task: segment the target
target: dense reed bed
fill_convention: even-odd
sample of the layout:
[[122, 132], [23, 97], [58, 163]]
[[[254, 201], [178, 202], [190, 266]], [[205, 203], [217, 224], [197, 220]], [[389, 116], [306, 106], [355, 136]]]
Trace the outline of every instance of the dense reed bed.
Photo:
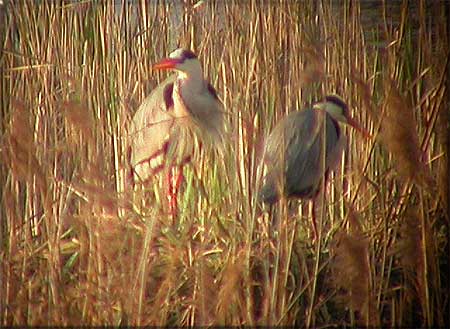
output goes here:
[[[292, 325], [311, 327], [342, 325], [403, 326], [449, 326], [448, 309], [448, 145], [449, 101], [448, 78], [449, 42], [446, 2], [415, 1], [413, 9], [405, 5], [376, 5], [369, 17], [361, 13], [368, 2], [269, 1], [161, 2], [154, 4], [143, 1], [116, 6], [96, 1], [64, 2], [6, 1], [2, 14], [0, 166], [1, 223], [0, 324], [7, 325]], [[168, 73], [153, 72], [150, 65], [168, 54], [177, 45], [194, 49], [225, 105], [231, 126], [228, 149], [222, 158], [203, 152], [187, 170], [177, 220], [168, 218], [158, 177], [150, 188], [131, 190], [127, 183], [126, 153], [129, 121], [140, 102]], [[374, 136], [368, 140], [347, 128], [348, 150], [320, 196], [318, 241], [312, 244], [308, 206], [295, 201], [280, 205], [278, 221], [254, 201], [261, 177], [259, 166], [264, 138], [284, 115], [335, 91], [349, 103], [352, 113]]]

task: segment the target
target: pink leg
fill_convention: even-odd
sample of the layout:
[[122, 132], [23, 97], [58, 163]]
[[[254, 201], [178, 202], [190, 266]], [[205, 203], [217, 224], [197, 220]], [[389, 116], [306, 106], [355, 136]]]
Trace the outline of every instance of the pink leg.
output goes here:
[[174, 178], [173, 171], [176, 168], [172, 168], [174, 167], [169, 168], [167, 179], [168, 181], [168, 189], [169, 211], [171, 216], [174, 217], [177, 215], [178, 211], [178, 202], [177, 198], [179, 189], [184, 179], [183, 172], [183, 166], [180, 166], [177, 173]]

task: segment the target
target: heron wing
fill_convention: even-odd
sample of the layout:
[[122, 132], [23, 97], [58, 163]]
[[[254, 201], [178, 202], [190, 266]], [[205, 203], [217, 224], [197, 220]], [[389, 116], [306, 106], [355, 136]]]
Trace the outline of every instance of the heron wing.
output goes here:
[[[259, 198], [266, 203], [275, 203], [279, 198], [280, 191], [286, 191], [286, 167], [288, 160], [293, 155], [299, 159], [304, 152], [303, 148], [295, 150], [295, 144], [299, 140], [304, 140], [306, 135], [306, 129], [310, 120], [309, 115], [307, 111], [293, 112], [284, 117], [274, 128], [270, 134], [266, 139], [264, 155], [263, 161], [266, 166], [266, 175], [264, 178], [264, 184], [260, 192]], [[305, 165], [302, 163], [298, 163], [300, 167]]]
[[[165, 160], [164, 157], [167, 152], [167, 146], [171, 144], [170, 141], [176, 139], [175, 136], [180, 133], [177, 128], [176, 120], [171, 113], [174, 105], [172, 96], [174, 83], [177, 75], [172, 75], [167, 78], [154, 89], [149, 96], [145, 98], [133, 117], [130, 127], [131, 164], [134, 169], [141, 163], [145, 161], [149, 161], [153, 162], [152, 167], [162, 165]], [[138, 173], [142, 180], [146, 180], [151, 173], [147, 165], [144, 170], [140, 170]]]
[[[330, 116], [323, 112], [310, 109], [291, 113], [280, 121], [267, 139], [264, 158], [265, 163], [268, 169], [264, 185], [259, 196], [266, 202], [276, 202], [279, 198], [279, 190], [288, 196], [309, 197], [314, 193], [324, 173], [321, 160], [321, 152], [323, 144], [323, 121], [326, 117], [326, 155], [333, 148], [337, 140], [337, 130]], [[325, 160], [325, 167], [329, 166]]]
[[304, 131], [291, 139], [287, 151], [289, 160], [286, 164], [285, 168], [286, 172], [286, 177], [289, 177], [286, 182], [286, 188], [289, 195], [308, 198], [314, 196], [325, 173], [330, 168], [330, 157], [338, 142], [339, 136], [339, 127], [325, 111], [308, 110], [303, 125]]

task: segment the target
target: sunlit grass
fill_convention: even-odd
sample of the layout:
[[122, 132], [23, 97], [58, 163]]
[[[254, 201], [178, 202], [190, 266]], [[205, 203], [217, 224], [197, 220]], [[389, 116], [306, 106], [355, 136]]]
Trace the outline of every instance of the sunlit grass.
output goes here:
[[[175, 9], [171, 3], [152, 5], [144, 1], [117, 7], [89, 1], [63, 3], [7, 2], [2, 36], [1, 159], [1, 287], [0, 320], [2, 325], [289, 325], [312, 327], [343, 325], [448, 326], [448, 274], [442, 271], [448, 264], [448, 93], [446, 80], [449, 52], [444, 2], [426, 6], [421, 0], [413, 10], [406, 5], [373, 10], [377, 26], [362, 26], [363, 16], [358, 3], [345, 1], [339, 6], [327, 1], [215, 2], [182, 2], [178, 26], [171, 26]], [[168, 54], [177, 45], [190, 48], [198, 54], [206, 74], [224, 102], [231, 128], [227, 149], [222, 157], [207, 151], [196, 154], [192, 165], [185, 170], [186, 179], [179, 197], [180, 215], [174, 220], [167, 214], [163, 177], [155, 177], [152, 185], [132, 190], [128, 182], [127, 146], [129, 121], [141, 101], [167, 74], [152, 71], [151, 64]], [[339, 93], [348, 103], [354, 116], [374, 135], [370, 140], [345, 127], [348, 138], [347, 152], [320, 197], [320, 240], [312, 245], [308, 203], [288, 202], [264, 212], [255, 200], [261, 177], [260, 163], [264, 138], [285, 114], [303, 107], [329, 93]]]

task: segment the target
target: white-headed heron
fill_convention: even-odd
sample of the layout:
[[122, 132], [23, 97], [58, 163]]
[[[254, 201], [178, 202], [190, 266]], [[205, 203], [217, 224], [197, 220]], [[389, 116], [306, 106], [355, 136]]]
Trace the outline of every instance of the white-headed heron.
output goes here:
[[[208, 144], [221, 149], [223, 143], [225, 128], [224, 107], [212, 85], [204, 79], [202, 67], [197, 57], [192, 51], [180, 48], [175, 50], [165, 59], [154, 65], [153, 69], [166, 70], [170, 69], [175, 70], [177, 74], [170, 76], [154, 89], [139, 107], [133, 118], [130, 131], [130, 162], [132, 169], [134, 182], [146, 182], [162, 169], [167, 168], [169, 191], [168, 195], [170, 210], [173, 216], [177, 211], [177, 193], [183, 177], [182, 168], [190, 160], [195, 148], [200, 144]], [[173, 168], [178, 168], [177, 178], [173, 174]]]

